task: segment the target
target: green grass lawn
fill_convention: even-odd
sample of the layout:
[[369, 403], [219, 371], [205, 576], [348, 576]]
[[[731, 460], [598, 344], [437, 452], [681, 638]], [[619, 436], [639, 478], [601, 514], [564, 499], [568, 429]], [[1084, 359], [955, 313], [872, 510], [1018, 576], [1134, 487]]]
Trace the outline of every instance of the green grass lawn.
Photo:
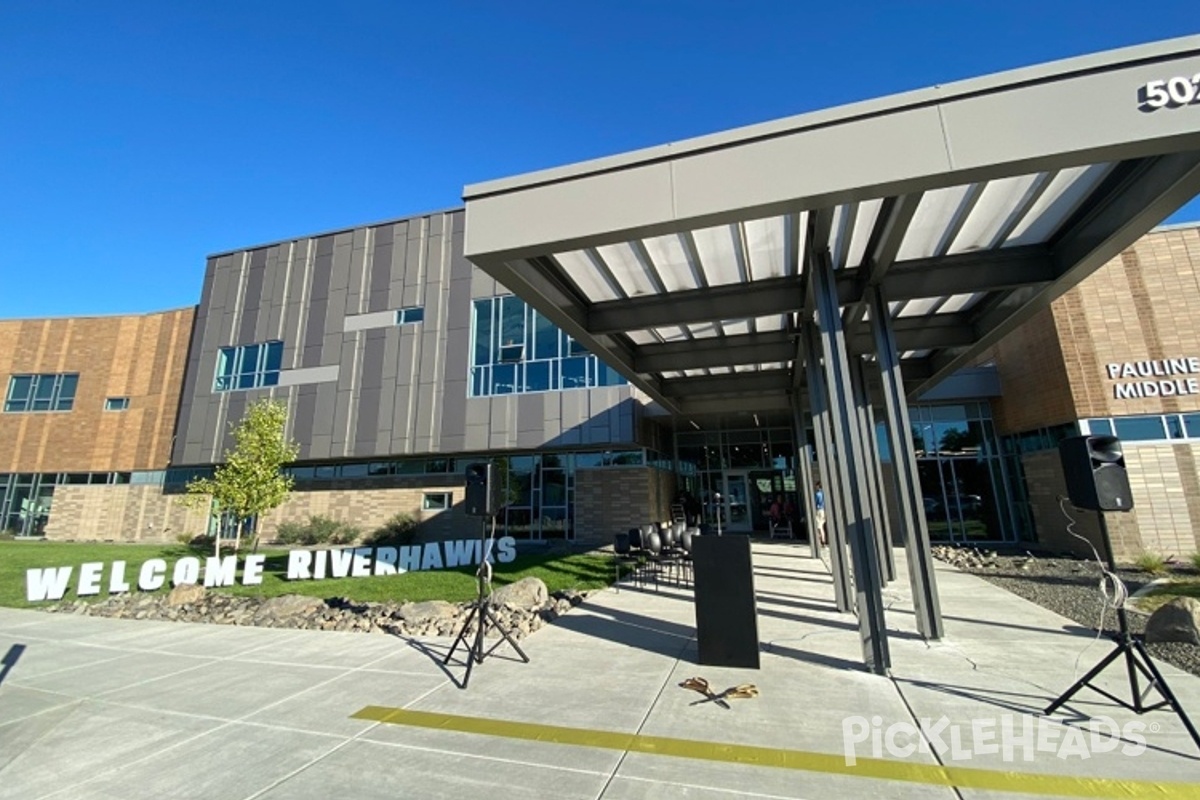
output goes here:
[[1158, 586], [1152, 591], [1136, 600], [1138, 608], [1150, 614], [1163, 605], [1180, 596], [1186, 596], [1200, 600], [1200, 578], [1179, 578]]
[[[354, 601], [397, 602], [436, 600], [459, 602], [473, 598], [476, 592], [475, 567], [415, 572], [392, 576], [286, 581], [287, 550], [265, 549], [259, 551], [267, 557], [261, 586], [237, 586], [211, 590], [245, 596], [271, 597], [286, 594], [299, 594], [323, 598], [344, 597]], [[65, 600], [74, 600], [78, 565], [88, 562], [126, 561], [126, 581], [134, 582], [140, 565], [151, 558], [165, 558], [170, 570], [177, 559], [187, 556], [207, 557], [212, 550], [197, 550], [181, 545], [154, 545], [0, 541], [0, 606], [36, 608], [50, 603], [29, 603], [26, 599], [26, 569], [75, 566]], [[499, 586], [530, 576], [542, 578], [550, 592], [568, 589], [586, 590], [604, 587], [613, 581], [611, 558], [598, 553], [560, 554], [522, 553], [512, 563], [495, 565], [494, 585]], [[102, 593], [107, 590], [107, 565], [102, 578]], [[96, 600], [109, 596], [104, 592]]]

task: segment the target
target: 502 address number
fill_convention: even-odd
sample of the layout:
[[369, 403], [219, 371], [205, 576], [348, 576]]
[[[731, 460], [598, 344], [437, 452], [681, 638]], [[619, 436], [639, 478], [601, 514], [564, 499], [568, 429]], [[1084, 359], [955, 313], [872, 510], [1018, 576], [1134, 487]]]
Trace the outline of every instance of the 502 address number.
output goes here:
[[1197, 102], [1200, 97], [1200, 72], [1190, 78], [1174, 77], [1164, 80], [1150, 81], [1138, 89], [1139, 109], [1149, 112], [1162, 108], [1176, 108]]

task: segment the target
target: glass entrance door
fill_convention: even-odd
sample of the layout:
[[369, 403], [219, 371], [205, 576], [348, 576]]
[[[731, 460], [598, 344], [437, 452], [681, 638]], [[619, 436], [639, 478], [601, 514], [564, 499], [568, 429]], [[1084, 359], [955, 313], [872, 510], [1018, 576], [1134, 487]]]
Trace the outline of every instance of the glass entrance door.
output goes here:
[[748, 473], [744, 471], [730, 471], [725, 473], [724, 507], [726, 524], [725, 531], [732, 533], [750, 533], [753, 528], [752, 510], [749, 500]]

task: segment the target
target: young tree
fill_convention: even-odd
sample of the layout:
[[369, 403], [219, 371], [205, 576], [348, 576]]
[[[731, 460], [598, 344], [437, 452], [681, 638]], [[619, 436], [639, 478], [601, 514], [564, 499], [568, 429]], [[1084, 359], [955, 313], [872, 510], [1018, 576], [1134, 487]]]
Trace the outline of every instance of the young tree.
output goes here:
[[[269, 399], [264, 399], [249, 405], [243, 417], [234, 429], [235, 447], [225, 454], [225, 462], [217, 466], [213, 478], [198, 478], [188, 483], [186, 491], [190, 497], [210, 496], [214, 514], [230, 515], [238, 522], [234, 548], [239, 551], [242, 530], [246, 521], [250, 521], [252, 539], [257, 544], [259, 517], [282, 504], [287, 499], [293, 484], [293, 477], [283, 474], [281, 467], [296, 458], [299, 450], [298, 445], [286, 439], [284, 432], [287, 414], [286, 404]], [[216, 538], [216, 556], [220, 555], [220, 532]]]

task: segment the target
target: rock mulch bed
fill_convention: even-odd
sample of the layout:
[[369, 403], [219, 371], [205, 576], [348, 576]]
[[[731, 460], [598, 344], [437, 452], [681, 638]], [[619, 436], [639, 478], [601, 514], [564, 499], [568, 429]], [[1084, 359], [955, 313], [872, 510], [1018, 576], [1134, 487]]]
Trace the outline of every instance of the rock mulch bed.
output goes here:
[[[99, 602], [71, 601], [44, 608], [46, 612], [128, 619], [193, 622], [312, 630], [368, 632], [407, 636], [454, 636], [460, 631], [471, 605], [436, 601], [414, 603], [358, 602], [342, 598], [325, 599], [296, 595], [267, 598], [243, 597], [205, 590], [202, 586], [179, 586], [169, 594], [130, 594], [113, 596]], [[517, 639], [522, 639], [565, 613], [585, 600], [585, 592], [565, 591], [548, 594], [540, 579], [527, 579], [497, 590], [493, 595], [493, 610], [503, 626]], [[498, 632], [489, 628], [488, 636], [499, 636]], [[535, 580], [539, 587], [526, 582]]]
[[[994, 550], [942, 545], [932, 547], [935, 557], [1072, 620], [1094, 631], [1100, 621], [1102, 602], [1099, 591], [1100, 567], [1095, 561], [1067, 557], [1035, 555], [1031, 553], [1001, 554]], [[1147, 648], [1153, 658], [1200, 676], [1200, 646], [1181, 642], [1147, 644]], [[1153, 580], [1152, 576], [1137, 570], [1118, 568], [1117, 573], [1132, 594]], [[1131, 633], [1144, 634], [1148, 615], [1131, 610], [1128, 616]], [[1104, 615], [1103, 630], [1114, 634], [1118, 629], [1116, 613], [1110, 607]], [[1089, 661], [1097, 661], [1108, 651], [1098, 645]]]

